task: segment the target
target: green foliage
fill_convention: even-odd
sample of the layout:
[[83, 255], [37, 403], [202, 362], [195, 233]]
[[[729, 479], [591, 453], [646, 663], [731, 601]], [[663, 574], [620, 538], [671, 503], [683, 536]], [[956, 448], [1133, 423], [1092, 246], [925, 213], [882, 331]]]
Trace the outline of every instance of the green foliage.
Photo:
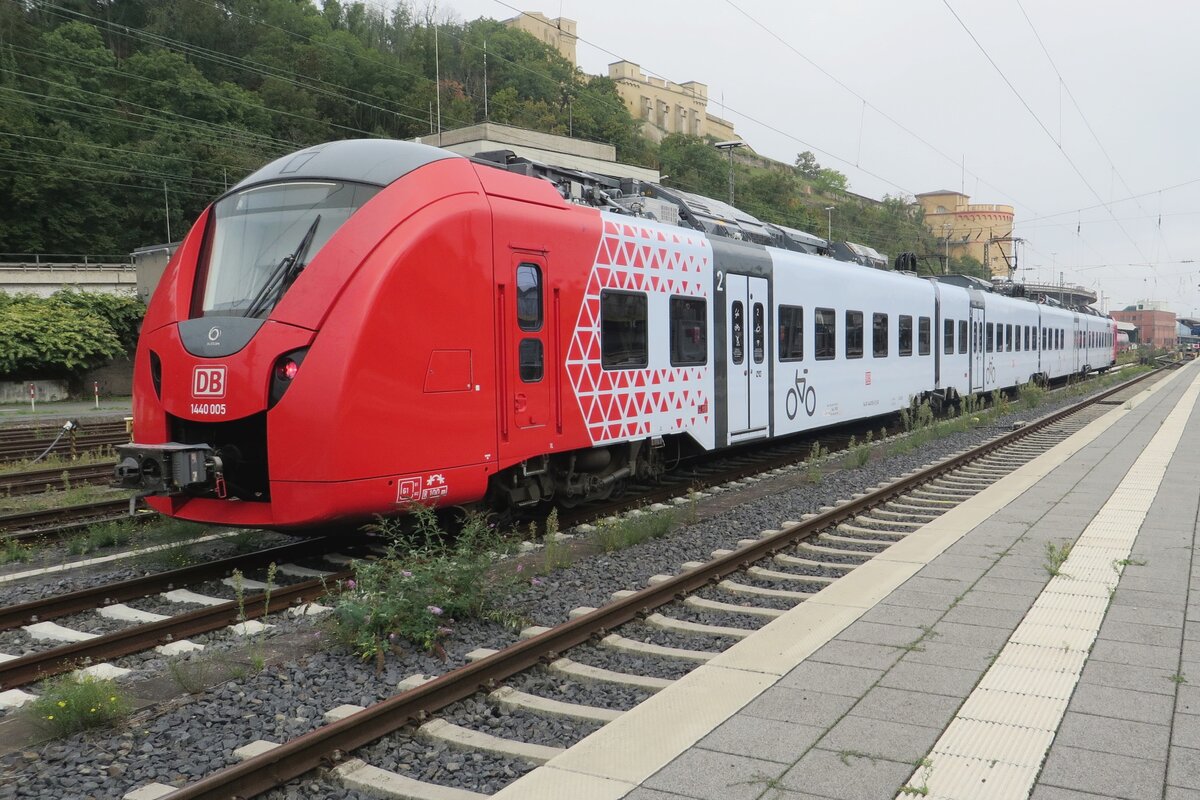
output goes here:
[[88, 314], [101, 318], [108, 324], [127, 354], [131, 354], [136, 348], [138, 334], [146, 308], [140, 299], [133, 295], [117, 295], [100, 292], [87, 292], [70, 289], [65, 289], [54, 293], [52, 299], [84, 314]]
[[67, 551], [73, 555], [84, 555], [102, 549], [126, 545], [134, 538], [135, 530], [134, 523], [121, 521], [111, 521], [99, 523], [89, 526], [85, 532], [70, 538], [67, 542]]
[[607, 78], [586, 76], [537, 38], [491, 19], [436, 23], [432, 4], [415, 13], [411, 5], [276, 0], [148, 3], [143, 0], [115, 0], [104, 3], [0, 3], [0, 85], [6, 89], [0, 124], [0, 251], [16, 253], [121, 253], [167, 238], [166, 204], [170, 205], [171, 238], [178, 238], [214, 196], [267, 161], [305, 146], [334, 139], [376, 137], [408, 138], [430, 134], [439, 95], [443, 129], [484, 122], [484, 42], [487, 48], [488, 119], [613, 144], [622, 160], [650, 165], [655, 153]]
[[1019, 387], [1019, 396], [1023, 406], [1029, 410], [1035, 409], [1044, 402], [1046, 393], [1044, 388], [1033, 383], [1028, 383]]
[[419, 523], [414, 531], [403, 530], [400, 523], [381, 521], [376, 528], [389, 540], [381, 559], [354, 562], [355, 579], [346, 582], [337, 598], [332, 618], [335, 634], [364, 659], [382, 659], [387, 652], [407, 642], [443, 655], [442, 641], [452, 634], [455, 622], [496, 613], [496, 603], [516, 578], [503, 576], [492, 569], [502, 541], [481, 515], [469, 514], [461, 520], [461, 528], [452, 541], [450, 535], [442, 531], [433, 510], [416, 506], [412, 512]]
[[668, 534], [675, 528], [675, 515], [669, 511], [629, 516], [612, 523], [603, 523], [599, 526], [598, 541], [605, 552], [612, 552], [634, 546], [650, 539], [659, 538]]
[[28, 561], [32, 555], [31, 549], [26, 545], [12, 538], [5, 537], [0, 543], [0, 565]]
[[105, 319], [93, 313], [82, 310], [58, 299], [19, 295], [0, 305], [0, 376], [25, 378], [39, 375], [54, 376], [70, 376], [103, 364], [124, 352], [121, 341]]
[[42, 684], [40, 695], [28, 704], [28, 713], [36, 723], [50, 730], [55, 736], [64, 737], [78, 731], [115, 723], [129, 715], [132, 705], [113, 681], [100, 679], [89, 676], [77, 677], [70, 675], [51, 680]]

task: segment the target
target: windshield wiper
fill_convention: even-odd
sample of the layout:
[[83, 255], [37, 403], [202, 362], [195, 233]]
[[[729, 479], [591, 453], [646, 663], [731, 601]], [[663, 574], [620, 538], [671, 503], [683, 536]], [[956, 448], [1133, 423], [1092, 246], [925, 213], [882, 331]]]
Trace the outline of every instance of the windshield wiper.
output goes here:
[[277, 303], [291, 283], [303, 268], [302, 260], [312, 242], [322, 217], [318, 214], [293, 252], [285, 257], [274, 267], [261, 288], [251, 302], [245, 314], [246, 317], [255, 317], [266, 308], [268, 299], [273, 296], [272, 306]]

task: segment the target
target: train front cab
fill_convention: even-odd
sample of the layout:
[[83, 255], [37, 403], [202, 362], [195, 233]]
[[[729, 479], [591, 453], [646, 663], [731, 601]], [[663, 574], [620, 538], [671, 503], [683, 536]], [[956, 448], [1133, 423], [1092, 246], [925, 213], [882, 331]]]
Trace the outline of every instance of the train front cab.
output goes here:
[[[373, 141], [333, 143], [276, 161], [230, 192], [229, 200], [268, 197], [257, 186], [327, 184], [340, 169], [347, 181], [371, 185], [373, 196], [352, 212], [306, 260], [294, 256], [313, 227], [319, 240], [331, 211], [308, 207], [280, 238], [281, 252], [228, 262], [245, 273], [240, 298], [232, 290], [225, 308], [195, 306], [196, 297], [204, 297], [203, 253], [214, 214], [208, 210], [186, 238], [150, 304], [135, 366], [135, 433], [132, 476], [152, 507], [177, 517], [225, 524], [287, 528], [313, 525], [328, 520], [363, 519], [422, 500], [461, 502], [480, 498], [496, 465], [496, 399], [490, 287], [492, 271], [490, 210], [471, 161], [408, 142]], [[164, 444], [183, 444], [214, 459], [199, 480], [148, 481], [146, 468]], [[205, 349], [215, 330], [221, 339], [245, 326], [254, 327], [242, 347], [216, 352]], [[262, 294], [274, 268], [304, 263], [289, 285]], [[257, 455], [260, 481], [248, 487], [243, 465], [249, 452]], [[189, 351], [183, 339], [199, 336], [199, 354]]]

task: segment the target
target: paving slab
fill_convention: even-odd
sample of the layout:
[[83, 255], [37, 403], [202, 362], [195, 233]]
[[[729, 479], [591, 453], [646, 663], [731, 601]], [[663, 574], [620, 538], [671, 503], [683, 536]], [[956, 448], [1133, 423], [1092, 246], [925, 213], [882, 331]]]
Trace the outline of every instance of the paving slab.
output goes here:
[[[636, 709], [497, 794], [498, 800], [528, 796], [576, 796], [557, 778], [610, 781], [593, 796], [643, 800], [742, 798], [778, 800], [849, 800], [921, 796], [924, 768], [931, 798], [1078, 800], [1200, 797], [1200, 687], [1189, 684], [1188, 671], [1200, 685], [1200, 590], [1189, 605], [1190, 587], [1200, 588], [1200, 564], [1191, 563], [1197, 510], [1195, 475], [1200, 473], [1200, 364], [1191, 364], [1085, 425], [1060, 444], [928, 524], [704, 666], [739, 678], [736, 701], [721, 698], [728, 710], [706, 712], [708, 731], [687, 718], [688, 735], [673, 732], [681, 713], [712, 694], [684, 678], [643, 704], [676, 714], [676, 723]], [[1057, 546], [1079, 539], [1058, 578], [1047, 571], [1047, 543]], [[555, 793], [522, 794], [521, 789], [554, 785]], [[938, 791], [937, 776], [948, 776], [957, 789]], [[992, 734], [1000, 744], [992, 758], [985, 753]], [[761, 662], [750, 655], [756, 639], [763, 654]]]

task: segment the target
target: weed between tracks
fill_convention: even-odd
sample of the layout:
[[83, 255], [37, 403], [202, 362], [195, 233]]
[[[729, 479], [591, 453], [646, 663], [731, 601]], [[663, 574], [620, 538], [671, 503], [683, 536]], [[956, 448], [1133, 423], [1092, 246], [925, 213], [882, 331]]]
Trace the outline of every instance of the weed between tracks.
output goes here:
[[27, 712], [37, 724], [47, 729], [56, 736], [64, 737], [82, 730], [112, 724], [124, 719], [131, 711], [131, 704], [114, 681], [85, 676], [69, 675], [47, 681], [41, 685], [41, 695], [29, 703]]
[[399, 652], [407, 643], [445, 657], [442, 642], [453, 633], [455, 622], [469, 618], [504, 619], [499, 604], [521, 577], [492, 568], [504, 548], [501, 534], [481, 515], [468, 513], [461, 521], [461, 529], [455, 537], [442, 530], [434, 511], [418, 506], [412, 510], [413, 527], [405, 526], [403, 521], [381, 520], [374, 527], [388, 542], [380, 559], [354, 562], [355, 577], [345, 582], [329, 617], [335, 637], [364, 659], [375, 659], [380, 669], [388, 652]]

